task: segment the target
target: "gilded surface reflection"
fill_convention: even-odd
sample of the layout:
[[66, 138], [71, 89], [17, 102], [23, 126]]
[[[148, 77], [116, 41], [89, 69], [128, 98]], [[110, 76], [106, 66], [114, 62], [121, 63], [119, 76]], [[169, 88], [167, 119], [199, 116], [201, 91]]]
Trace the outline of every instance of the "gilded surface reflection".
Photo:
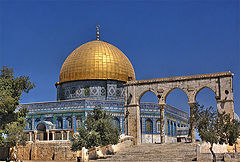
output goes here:
[[134, 70], [132, 65], [128, 59], [119, 49], [112, 45], [106, 42], [98, 40], [95, 40], [84, 44], [80, 46], [71, 53], [67, 58], [63, 64], [60, 73], [60, 78], [59, 76], [60, 83], [77, 80], [98, 79], [110, 79], [122, 81], [127, 81], [130, 76], [135, 81], [135, 75]]

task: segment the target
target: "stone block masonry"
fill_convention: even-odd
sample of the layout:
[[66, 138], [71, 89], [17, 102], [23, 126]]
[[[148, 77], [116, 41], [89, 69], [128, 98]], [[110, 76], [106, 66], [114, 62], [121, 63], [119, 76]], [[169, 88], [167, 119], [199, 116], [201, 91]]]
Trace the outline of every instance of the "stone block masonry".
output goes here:
[[193, 109], [195, 105], [196, 101], [196, 96], [202, 89], [207, 88], [211, 89], [215, 94], [216, 101], [217, 105], [217, 111], [221, 113], [224, 111], [229, 114], [232, 118], [234, 114], [233, 88], [232, 83], [233, 77], [233, 73], [229, 72], [223, 72], [208, 74], [174, 77], [162, 78], [143, 80], [135, 80], [129, 81], [124, 85], [125, 91], [125, 116], [128, 111], [128, 117], [125, 123], [125, 127], [127, 128], [127, 134], [134, 137], [134, 143], [138, 145], [141, 143], [140, 136], [141, 138], [140, 123], [140, 114], [139, 107], [141, 98], [146, 92], [150, 91], [154, 93], [157, 97], [159, 101], [160, 113], [160, 121], [161, 143], [165, 143], [165, 132], [164, 113], [166, 105], [166, 99], [168, 95], [172, 91], [177, 88], [182, 90], [187, 95], [190, 112], [190, 130], [189, 136], [194, 143], [195, 141], [195, 128]]
[[30, 142], [25, 146], [18, 146], [17, 149], [17, 155], [19, 159], [24, 160], [41, 160], [46, 161], [50, 160], [65, 161], [76, 161], [77, 153], [71, 151], [71, 142], [69, 141], [56, 141], [52, 142], [40, 141], [38, 142], [32, 143], [34, 142]]

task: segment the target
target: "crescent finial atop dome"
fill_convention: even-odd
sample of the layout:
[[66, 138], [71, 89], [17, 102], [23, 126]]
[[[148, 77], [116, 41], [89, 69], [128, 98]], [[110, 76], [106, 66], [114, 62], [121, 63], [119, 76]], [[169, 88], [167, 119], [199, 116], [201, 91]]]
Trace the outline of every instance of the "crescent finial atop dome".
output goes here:
[[97, 30], [97, 40], [99, 40], [99, 31], [100, 25], [98, 25], [96, 26]]

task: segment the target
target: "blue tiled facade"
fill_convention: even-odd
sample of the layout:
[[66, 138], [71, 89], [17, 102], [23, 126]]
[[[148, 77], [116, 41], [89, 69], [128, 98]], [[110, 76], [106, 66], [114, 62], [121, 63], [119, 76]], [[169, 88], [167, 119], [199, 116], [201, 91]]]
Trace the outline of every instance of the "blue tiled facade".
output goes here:
[[[77, 131], [79, 127], [84, 126], [84, 121], [88, 113], [93, 110], [96, 106], [101, 106], [105, 110], [109, 112], [114, 116], [113, 123], [121, 128], [120, 133], [124, 133], [126, 129], [124, 127], [124, 91], [123, 82], [107, 80], [89, 80], [85, 81], [68, 82], [57, 86], [57, 101], [36, 103], [23, 104], [20, 106], [24, 106], [28, 109], [27, 122], [25, 131], [30, 132], [35, 132], [41, 129], [40, 125], [45, 127], [44, 129], [50, 132], [49, 138], [62, 139], [67, 138], [63, 131], [70, 131], [72, 135]], [[157, 103], [143, 103], [140, 105], [141, 115], [140, 113], [141, 121], [141, 128], [142, 134], [160, 134], [160, 110]], [[174, 107], [167, 105], [165, 109], [165, 134], [169, 136], [178, 136], [177, 127], [188, 127], [188, 114]], [[58, 138], [52, 136], [51, 132], [57, 133], [61, 133]], [[187, 131], [181, 133], [181, 135], [187, 135]], [[44, 139], [44, 137], [38, 137], [39, 139]]]
[[[140, 113], [141, 121], [142, 125], [141, 123], [142, 128], [141, 129], [142, 133], [147, 134], [160, 134], [160, 109], [157, 103], [142, 103], [140, 106], [141, 115]], [[165, 134], [171, 136], [177, 136], [177, 127], [188, 127], [189, 123], [188, 122], [188, 113], [182, 111], [176, 108], [169, 105], [166, 105], [164, 116], [165, 116]], [[146, 127], [146, 120], [148, 124], [149, 122], [150, 124], [150, 130], [147, 130]], [[181, 132], [181, 135], [187, 135], [188, 133], [188, 131], [184, 131], [186, 132]]]

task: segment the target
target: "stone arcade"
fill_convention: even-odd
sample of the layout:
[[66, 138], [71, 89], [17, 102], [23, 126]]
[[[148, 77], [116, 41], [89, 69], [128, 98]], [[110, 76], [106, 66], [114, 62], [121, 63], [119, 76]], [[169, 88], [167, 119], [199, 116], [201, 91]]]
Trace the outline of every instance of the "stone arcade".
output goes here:
[[226, 112], [230, 114], [232, 118], [234, 114], [233, 89], [232, 82], [233, 74], [230, 72], [221, 72], [219, 73], [197, 75], [177, 77], [162, 78], [156, 79], [142, 80], [138, 80], [128, 81], [125, 85], [125, 91], [126, 95], [125, 104], [125, 108], [129, 115], [127, 124], [128, 126], [128, 133], [135, 138], [135, 144], [141, 144], [140, 135], [141, 135], [140, 128], [140, 100], [142, 95], [148, 91], [152, 91], [159, 99], [160, 114], [161, 136], [161, 142], [165, 144], [165, 120], [166, 102], [166, 98], [170, 92], [177, 88], [178, 88], [184, 91], [188, 98], [188, 102], [190, 109], [190, 132], [193, 143], [195, 140], [195, 131], [193, 125], [192, 119], [194, 118], [192, 109], [195, 103], [195, 99], [198, 92], [204, 88], [210, 88], [214, 92], [216, 96], [217, 108], [218, 112]]

